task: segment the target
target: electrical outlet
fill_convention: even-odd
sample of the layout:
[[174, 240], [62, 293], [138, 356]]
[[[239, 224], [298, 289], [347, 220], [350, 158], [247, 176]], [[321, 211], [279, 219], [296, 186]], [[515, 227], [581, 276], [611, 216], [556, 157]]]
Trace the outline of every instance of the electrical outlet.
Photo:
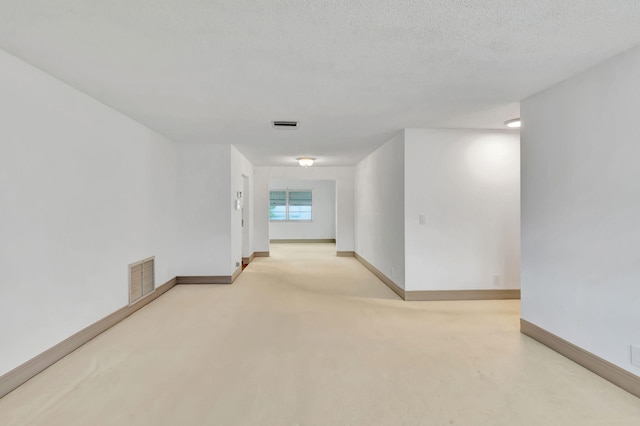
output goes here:
[[500, 275], [494, 275], [493, 278], [493, 286], [496, 287], [500, 287], [501, 285], [501, 279]]
[[640, 346], [631, 345], [631, 364], [635, 366], [640, 368]]
[[426, 215], [422, 214], [419, 214], [419, 224], [424, 225], [426, 222]]
[[391, 272], [390, 270], [391, 276], [391, 277], [395, 277], [395, 268], [393, 267], [391, 267]]
[[240, 262], [236, 262], [236, 267], [239, 267], [240, 266]]

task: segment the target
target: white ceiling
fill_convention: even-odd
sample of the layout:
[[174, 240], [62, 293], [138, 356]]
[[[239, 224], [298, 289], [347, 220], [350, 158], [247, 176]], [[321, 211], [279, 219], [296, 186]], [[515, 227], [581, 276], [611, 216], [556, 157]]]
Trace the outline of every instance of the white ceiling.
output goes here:
[[[404, 127], [453, 127], [502, 128], [502, 122], [519, 114], [518, 101], [640, 42], [640, 0], [411, 0], [401, 1], [379, 0], [134, 0], [0, 0], [0, 47], [180, 143], [233, 143], [256, 165], [293, 165], [296, 156], [307, 155], [318, 156], [318, 165], [352, 165]], [[299, 131], [275, 131], [269, 124], [273, 120], [300, 120]]]

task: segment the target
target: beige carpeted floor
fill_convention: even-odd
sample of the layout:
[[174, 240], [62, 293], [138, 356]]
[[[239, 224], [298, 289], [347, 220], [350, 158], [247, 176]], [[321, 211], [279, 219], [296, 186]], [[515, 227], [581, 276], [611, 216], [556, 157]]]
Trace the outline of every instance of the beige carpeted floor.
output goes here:
[[0, 425], [475, 425], [640, 425], [640, 400], [519, 333], [519, 303], [515, 301], [445, 302], [403, 302], [353, 258], [336, 258], [334, 244], [282, 244], [271, 246], [272, 258], [257, 258], [231, 286], [179, 286], [64, 359], [0, 400]]

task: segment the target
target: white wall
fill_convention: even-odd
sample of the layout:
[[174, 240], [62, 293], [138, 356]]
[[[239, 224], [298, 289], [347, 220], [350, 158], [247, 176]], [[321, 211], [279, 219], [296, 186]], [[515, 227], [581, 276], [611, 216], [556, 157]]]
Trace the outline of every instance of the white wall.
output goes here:
[[640, 129], [637, 125], [640, 106], [640, 50], [637, 48], [526, 100], [522, 104], [523, 129], [522, 142], [522, 317], [527, 320], [635, 374], [640, 374], [640, 369], [630, 364], [630, 344], [640, 345], [639, 321], [640, 315], [640, 171]]
[[178, 166], [177, 195], [178, 206], [177, 221], [178, 238], [176, 244], [179, 276], [224, 276], [233, 274], [231, 250], [231, 233], [230, 226], [232, 214], [231, 209], [231, 146], [211, 144], [176, 144]]
[[173, 245], [174, 238], [176, 179], [175, 155], [173, 145], [169, 140], [5, 52], [0, 51], [0, 114], [2, 118], [0, 152], [0, 269], [2, 276], [0, 287], [0, 375], [12, 369], [128, 303], [128, 264], [150, 256], [156, 256], [156, 284], [160, 285], [176, 275]]
[[[443, 290], [520, 288], [520, 145], [518, 132], [506, 131], [405, 129], [405, 164], [405, 232], [406, 290]], [[419, 214], [425, 215], [425, 224], [419, 224]]]
[[310, 222], [270, 222], [270, 239], [335, 239], [336, 235], [335, 226], [336, 213], [335, 192], [336, 182], [327, 180], [310, 180], [306, 181], [292, 180], [283, 180], [278, 179], [270, 181], [270, 190], [287, 189], [301, 189], [312, 190], [312, 211], [313, 220]]
[[[230, 144], [177, 144], [176, 148], [178, 161], [178, 250], [178, 269], [183, 276], [231, 276], [243, 258], [241, 215], [241, 210], [236, 210], [235, 205], [238, 192], [244, 192], [243, 183], [243, 175], [249, 178], [249, 193], [242, 196], [240, 201], [252, 209], [253, 165]], [[251, 220], [246, 225], [251, 238], [253, 225]]]
[[354, 251], [354, 167], [316, 167], [308, 168], [298, 167], [256, 167], [254, 182], [254, 251], [269, 251], [269, 181], [274, 180], [334, 180], [336, 184], [336, 251]]
[[405, 288], [404, 216], [404, 130], [395, 137], [358, 163], [355, 168], [355, 251], [399, 286]]

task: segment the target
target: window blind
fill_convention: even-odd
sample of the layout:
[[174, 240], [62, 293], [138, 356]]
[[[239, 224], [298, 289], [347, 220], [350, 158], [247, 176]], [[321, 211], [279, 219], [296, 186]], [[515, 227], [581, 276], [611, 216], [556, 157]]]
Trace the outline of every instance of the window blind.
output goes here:
[[270, 192], [270, 221], [312, 221], [312, 209], [313, 199], [311, 190], [274, 190]]

